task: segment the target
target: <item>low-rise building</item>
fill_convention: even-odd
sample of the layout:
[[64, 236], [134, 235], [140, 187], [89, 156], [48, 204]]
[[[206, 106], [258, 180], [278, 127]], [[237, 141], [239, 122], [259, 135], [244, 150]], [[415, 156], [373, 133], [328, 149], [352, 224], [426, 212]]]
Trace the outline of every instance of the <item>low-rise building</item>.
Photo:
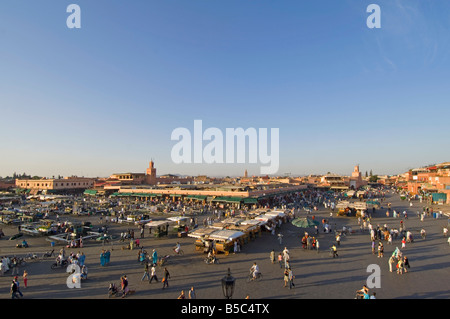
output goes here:
[[49, 192], [58, 192], [69, 191], [84, 190], [90, 188], [94, 186], [95, 178], [89, 178], [72, 176], [59, 179], [49, 179], [45, 178], [39, 179], [16, 179], [15, 183], [15, 187], [28, 190], [32, 193], [36, 193], [44, 191]]

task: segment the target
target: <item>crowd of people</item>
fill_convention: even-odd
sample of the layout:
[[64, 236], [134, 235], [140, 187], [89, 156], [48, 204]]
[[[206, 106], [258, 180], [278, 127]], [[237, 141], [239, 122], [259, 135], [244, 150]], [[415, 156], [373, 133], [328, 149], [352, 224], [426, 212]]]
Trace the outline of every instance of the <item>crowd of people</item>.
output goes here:
[[[357, 219], [361, 232], [369, 231], [372, 253], [379, 258], [385, 258], [385, 244], [392, 245], [398, 240], [401, 245], [401, 249], [397, 247], [392, 255], [390, 255], [388, 263], [390, 272], [395, 272], [400, 275], [407, 273], [410, 269], [409, 259], [404, 254], [407, 246], [416, 240], [413, 232], [406, 227], [406, 223], [411, 214], [389, 214], [388, 217], [394, 217], [393, 222], [399, 223], [398, 227], [390, 227], [386, 224], [375, 226], [371, 214]], [[324, 205], [327, 209], [334, 210], [334, 202], [340, 199], [326, 192], [310, 190], [306, 192], [277, 197], [270, 203], [266, 203], [266, 207], [276, 207], [290, 208], [293, 215], [300, 214], [301, 209], [308, 208], [309, 212], [316, 211], [320, 205]], [[157, 266], [160, 260], [155, 248], [151, 254], [147, 253], [135, 236], [133, 228], [121, 232], [120, 240], [124, 242], [130, 240], [130, 249], [138, 248], [138, 260], [144, 267], [144, 272], [141, 281], [161, 283], [162, 289], [169, 288], [170, 273], [166, 267], [160, 279], [157, 273]], [[295, 288], [294, 280], [295, 276], [292, 269], [290, 253], [286, 246], [277, 255], [273, 249], [270, 254], [270, 261], [274, 264], [279, 264], [284, 282], [284, 287], [291, 289]], [[2, 274], [13, 269], [16, 282], [12, 281], [11, 288], [12, 299], [21, 296], [19, 285], [17, 281], [18, 267], [14, 267], [14, 258], [5, 257], [1, 259], [0, 268]], [[218, 209], [212, 206], [204, 207], [205, 211], [209, 211], [209, 215], [202, 216], [204, 224], [211, 224], [217, 218], [231, 217], [238, 213], [237, 209], [228, 208], [224, 209]], [[334, 233], [334, 241], [331, 251], [333, 257], [339, 257], [338, 250], [341, 244], [344, 234], [336, 229], [328, 219], [324, 217], [322, 224], [324, 233]], [[312, 236], [306, 232], [299, 239], [299, 244], [305, 250], [315, 250], [319, 252], [319, 236]], [[85, 264], [85, 256], [81, 252], [77, 254], [71, 253], [67, 258], [70, 263], [75, 263], [86, 268], [86, 278], [87, 276], [87, 268]], [[111, 250], [103, 249], [100, 255], [100, 265], [105, 268], [110, 262]], [[124, 297], [130, 294], [128, 278], [124, 275], [120, 278], [122, 295]], [[252, 267], [252, 276], [256, 278], [261, 269], [255, 263]], [[188, 296], [182, 291], [178, 298], [183, 299], [195, 294], [189, 290]], [[426, 233], [424, 229], [420, 234], [422, 239], [426, 239]], [[427, 213], [418, 215], [422, 219], [427, 217]], [[444, 226], [443, 235], [447, 236], [448, 231]], [[75, 245], [68, 248], [84, 248]], [[112, 220], [103, 219], [105, 223]], [[23, 280], [28, 279], [27, 273]], [[389, 208], [388, 212], [394, 212]], [[325, 244], [329, 240], [324, 240]], [[61, 256], [65, 258], [65, 253]], [[176, 249], [180, 249], [179, 245]]]

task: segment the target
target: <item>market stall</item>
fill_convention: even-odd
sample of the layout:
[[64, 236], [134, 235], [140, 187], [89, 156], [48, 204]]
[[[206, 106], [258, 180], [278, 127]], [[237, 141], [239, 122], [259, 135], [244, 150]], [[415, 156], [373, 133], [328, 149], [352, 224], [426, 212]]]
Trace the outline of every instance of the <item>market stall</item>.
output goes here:
[[182, 237], [186, 237], [188, 233], [188, 229], [187, 224], [188, 226], [189, 219], [188, 217], [180, 216], [173, 216], [175, 217], [171, 217], [167, 218], [167, 220], [175, 224], [173, 227], [175, 232], [177, 232], [177, 236], [181, 238]]
[[205, 227], [203, 228], [198, 228], [194, 230], [189, 232], [187, 236], [189, 237], [196, 238], [195, 245], [195, 250], [205, 252], [205, 253], [209, 251], [211, 245], [211, 241], [209, 241], [209, 235], [218, 230], [215, 228], [209, 227]]
[[168, 235], [169, 221], [164, 220], [161, 220], [157, 221], [152, 221], [148, 223], [145, 224], [145, 228], [149, 228], [151, 233], [153, 233], [155, 237], [159, 237], [166, 236]]
[[217, 253], [223, 253], [227, 255], [234, 250], [234, 241], [241, 241], [245, 235], [243, 232], [234, 230], [217, 230], [209, 235], [209, 240], [213, 240], [215, 242], [214, 246]]
[[239, 225], [233, 225], [226, 228], [229, 230], [233, 230], [242, 232], [245, 235], [240, 239], [242, 239], [241, 246], [244, 244], [248, 243], [249, 241], [254, 240], [258, 237], [260, 236], [261, 231], [261, 227], [257, 224], [249, 224], [245, 225], [241, 224]]

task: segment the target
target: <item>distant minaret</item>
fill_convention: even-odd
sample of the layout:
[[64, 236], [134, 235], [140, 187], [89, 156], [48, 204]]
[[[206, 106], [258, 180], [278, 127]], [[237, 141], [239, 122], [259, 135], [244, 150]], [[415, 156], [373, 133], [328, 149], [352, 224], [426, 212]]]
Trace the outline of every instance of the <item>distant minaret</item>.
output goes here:
[[248, 178], [248, 175], [247, 168], [244, 173], [244, 178]]
[[360, 171], [359, 170], [359, 164], [354, 167], [354, 171], [352, 173], [352, 177], [360, 177], [361, 175]]
[[146, 176], [147, 184], [151, 185], [155, 185], [156, 183], [156, 168], [154, 168], [154, 163], [152, 159], [149, 164], [149, 168], [147, 168], [146, 172]]

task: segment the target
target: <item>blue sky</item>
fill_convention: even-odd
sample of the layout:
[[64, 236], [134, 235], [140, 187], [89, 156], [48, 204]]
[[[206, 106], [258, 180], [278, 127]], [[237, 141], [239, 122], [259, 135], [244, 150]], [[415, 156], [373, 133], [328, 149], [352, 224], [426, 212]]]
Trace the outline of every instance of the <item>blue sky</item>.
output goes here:
[[[202, 119], [204, 128], [280, 128], [280, 174], [307, 174], [333, 172], [349, 175], [354, 165], [359, 164], [361, 169], [381, 174], [396, 174], [415, 167], [449, 160], [450, 68], [450, 2], [415, 0], [378, 1], [344, 0], [339, 1], [195, 0], [153, 1], [149, 0], [39, 1], [5, 0], [0, 3], [0, 147], [1, 153], [0, 176], [10, 175], [14, 172], [46, 176], [59, 175], [108, 176], [115, 172], [143, 172], [153, 157], [159, 174], [168, 173], [222, 175], [242, 175], [246, 168], [250, 174], [259, 174], [259, 164], [174, 164], [169, 155], [175, 143], [169, 138], [176, 127], [193, 128], [194, 119]], [[373, 2], [381, 7], [381, 29], [368, 29], [366, 7]], [[81, 9], [81, 29], [67, 29], [67, 5], [77, 3]]]

